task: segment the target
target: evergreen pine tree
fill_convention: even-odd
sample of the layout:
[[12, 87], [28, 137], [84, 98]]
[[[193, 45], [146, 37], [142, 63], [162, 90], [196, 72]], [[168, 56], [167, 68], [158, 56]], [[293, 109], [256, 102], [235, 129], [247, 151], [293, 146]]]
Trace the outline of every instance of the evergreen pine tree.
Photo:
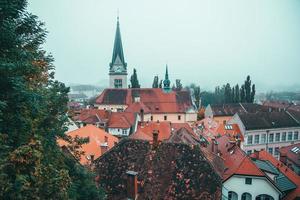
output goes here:
[[140, 88], [140, 86], [137, 76], [136, 70], [134, 67], [133, 73], [130, 79], [131, 84], [131, 88]]
[[153, 85], [152, 83], [152, 88], [158, 88], [159, 86], [159, 80], [158, 76], [154, 76]]
[[[0, 91], [0, 199], [69, 199], [72, 187], [73, 199], [78, 199], [81, 192], [93, 199], [100, 198], [100, 193], [93, 181], [92, 175], [82, 168], [78, 168], [75, 159], [72, 164], [57, 145], [57, 138], [65, 138], [67, 115], [68, 88], [63, 84], [54, 80], [52, 58], [41, 48], [45, 41], [46, 33], [42, 22], [38, 21], [37, 17], [26, 11], [27, 0], [1, 2], [0, 9]], [[74, 187], [76, 184], [82, 187]]]

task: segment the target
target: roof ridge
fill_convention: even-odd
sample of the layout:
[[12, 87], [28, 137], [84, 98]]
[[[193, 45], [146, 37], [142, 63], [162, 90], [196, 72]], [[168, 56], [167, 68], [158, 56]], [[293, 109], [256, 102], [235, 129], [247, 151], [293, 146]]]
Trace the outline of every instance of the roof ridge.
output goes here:
[[294, 120], [299, 124], [300, 124], [300, 123], [288, 110], [284, 111]]
[[239, 103], [240, 105], [247, 114], [248, 112], [242, 104], [243, 103]]

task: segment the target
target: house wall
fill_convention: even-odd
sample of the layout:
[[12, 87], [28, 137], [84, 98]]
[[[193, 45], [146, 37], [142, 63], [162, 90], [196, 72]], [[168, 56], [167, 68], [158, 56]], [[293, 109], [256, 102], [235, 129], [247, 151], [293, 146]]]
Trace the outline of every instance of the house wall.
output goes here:
[[206, 108], [204, 113], [205, 117], [206, 118], [211, 117], [209, 118], [213, 118], [213, 113], [210, 105], [209, 104]]
[[[223, 183], [222, 193], [223, 199], [228, 199], [228, 193], [229, 191], [233, 191], [238, 194], [238, 200], [242, 200], [241, 199], [242, 194], [246, 192], [251, 194], [252, 195], [252, 199], [255, 199], [255, 197], [261, 194], [267, 194], [273, 197], [274, 199], [275, 200], [279, 200], [280, 198], [280, 193], [275, 187], [275, 186], [270, 183], [266, 178], [260, 177], [246, 176], [242, 176], [234, 175]], [[251, 185], [245, 184], [245, 178], [247, 177], [252, 178], [252, 183]]]
[[100, 104], [95, 104], [94, 106], [99, 109], [104, 110], [111, 110], [113, 112], [118, 112], [119, 109], [123, 110], [123, 111], [129, 106], [125, 105], [107, 105], [103, 104], [99, 105]]
[[214, 119], [213, 120], [220, 124], [223, 124], [225, 121], [226, 125], [232, 118], [232, 116], [216, 116], [212, 118]]
[[[118, 128], [108, 128], [108, 132], [113, 135], [120, 136], [128, 136], [130, 132], [130, 128], [126, 129]], [[123, 130], [126, 131], [126, 134], [123, 134]]]
[[[197, 113], [160, 113], [158, 114], [145, 114], [144, 117], [144, 121], [164, 121], [169, 121], [173, 123], [178, 123], [193, 122], [197, 120]], [[151, 120], [151, 115], [154, 118]], [[165, 120], [164, 116], [165, 117], [166, 115], [167, 119]], [[180, 120], [179, 118], [180, 115]]]
[[[300, 135], [299, 137], [300, 132], [300, 128], [295, 128], [291, 127], [291, 128], [268, 129], [269, 132], [267, 134], [267, 129], [257, 130], [246, 130], [244, 134], [245, 141], [243, 145], [243, 150], [248, 153], [251, 153], [255, 151], [253, 150], [260, 150], [264, 149], [268, 151], [271, 154], [278, 159], [279, 159], [279, 152], [275, 151], [276, 148], [279, 148], [291, 145], [296, 143], [300, 143]], [[259, 134], [259, 140], [258, 144], [255, 140], [255, 136]], [[282, 136], [285, 132], [286, 134], [286, 141], [282, 140]], [[290, 141], [288, 138], [289, 133], [292, 133], [292, 138]], [[276, 134], [278, 134], [278, 132], [280, 136], [278, 142], [276, 139]], [[262, 135], [265, 135], [266, 139], [265, 141], [262, 141]], [[252, 144], [249, 143], [249, 137], [252, 137]], [[294, 138], [296, 132], [298, 132], [298, 138]], [[273, 135], [273, 142], [271, 141], [270, 140], [272, 133]]]

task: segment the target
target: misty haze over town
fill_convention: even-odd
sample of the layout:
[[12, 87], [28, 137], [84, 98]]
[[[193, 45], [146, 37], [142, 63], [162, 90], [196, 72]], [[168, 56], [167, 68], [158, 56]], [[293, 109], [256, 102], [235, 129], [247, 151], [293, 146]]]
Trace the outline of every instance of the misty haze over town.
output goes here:
[[146, 1], [135, 0], [123, 1], [113, 0], [109, 1], [95, 0], [84, 1], [74, 0], [53, 0], [49, 1], [29, 0], [29, 10], [37, 14], [46, 24], [49, 33], [45, 47], [47, 51], [52, 53], [55, 58], [56, 78], [70, 84], [90, 84], [106, 87], [108, 82], [107, 75], [108, 61], [111, 57], [116, 19], [119, 11], [124, 51], [130, 75], [136, 67], [142, 87], [151, 87], [154, 75], [163, 78], [165, 67], [168, 63], [171, 82], [175, 84], [175, 79], [181, 79], [184, 85], [195, 83], [200, 85], [202, 89], [213, 90], [217, 85], [242, 83], [247, 75], [251, 76], [257, 87], [258, 92], [277, 91], [300, 91], [298, 76], [300, 72], [300, 42], [299, 38], [300, 32], [300, 2], [296, 0], [284, 1], [261, 1], [257, 0], [246, 2], [236, 0], [220, 2], [215, 0], [209, 1], [175, 1], [171, 0], [163, 1], [158, 0]]
[[163, 1], [129, 0], [53, 0], [49, 1], [33, 0], [0, 0], [0, 199], [15, 200], [27, 199], [90, 200], [300, 200], [300, 38], [300, 0], [260, 0], [244, 1], [190, 0], [186, 1], [168, 0]]

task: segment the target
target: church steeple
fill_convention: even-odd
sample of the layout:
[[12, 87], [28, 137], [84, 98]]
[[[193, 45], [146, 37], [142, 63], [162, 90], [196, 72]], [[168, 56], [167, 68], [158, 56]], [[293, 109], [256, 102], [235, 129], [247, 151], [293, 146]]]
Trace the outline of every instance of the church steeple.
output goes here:
[[115, 36], [113, 51], [111, 63], [109, 65], [109, 84], [110, 88], [127, 88], [127, 63], [125, 62], [121, 37], [120, 29], [119, 16], [117, 18], [117, 24]]
[[120, 30], [119, 15], [117, 18], [117, 26], [115, 36], [113, 52], [112, 56], [112, 60], [110, 64], [110, 68], [111, 67], [114, 65], [123, 65], [126, 70], [127, 63], [125, 61], [124, 56], [122, 43]]
[[170, 92], [171, 90], [170, 86], [170, 82], [168, 72], [168, 67], [166, 64], [166, 67], [165, 78], [163, 82], [164, 88], [163, 88], [165, 92]]

